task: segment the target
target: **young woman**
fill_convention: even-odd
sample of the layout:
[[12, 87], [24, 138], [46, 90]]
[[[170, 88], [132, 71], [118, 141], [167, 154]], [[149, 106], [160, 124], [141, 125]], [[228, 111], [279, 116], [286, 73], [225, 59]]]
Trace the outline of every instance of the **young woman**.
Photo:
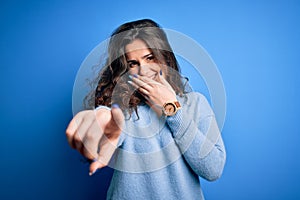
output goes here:
[[199, 93], [186, 91], [185, 82], [180, 75], [179, 66], [170, 46], [165, 33], [158, 24], [151, 20], [145, 19], [123, 24], [113, 32], [109, 42], [106, 66], [99, 74], [97, 90], [89, 96], [97, 109], [79, 112], [70, 123], [66, 133], [69, 144], [87, 158], [91, 160], [90, 171], [90, 176], [98, 169], [108, 165], [115, 169], [107, 195], [107, 199], [204, 199], [200, 184], [199, 176], [210, 181], [218, 179], [222, 173], [226, 157], [224, 146], [213, 112], [204, 96]]

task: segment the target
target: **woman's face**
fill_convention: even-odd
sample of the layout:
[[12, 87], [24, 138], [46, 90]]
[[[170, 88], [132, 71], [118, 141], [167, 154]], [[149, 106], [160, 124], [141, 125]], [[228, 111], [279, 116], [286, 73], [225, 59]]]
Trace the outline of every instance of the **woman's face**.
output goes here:
[[160, 73], [161, 68], [157, 60], [154, 56], [150, 49], [147, 46], [144, 41], [140, 40], [141, 39], [137, 39], [125, 46], [126, 58], [127, 62], [129, 65], [129, 73], [132, 75], [136, 74], [141, 76], [145, 76], [151, 79], [156, 80]]

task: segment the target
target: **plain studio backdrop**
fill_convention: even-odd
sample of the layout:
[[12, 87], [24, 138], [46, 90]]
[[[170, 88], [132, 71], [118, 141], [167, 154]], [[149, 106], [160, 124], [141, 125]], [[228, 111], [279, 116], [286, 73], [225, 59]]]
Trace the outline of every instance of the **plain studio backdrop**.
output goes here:
[[[81, 157], [67, 145], [65, 130], [72, 117], [72, 91], [77, 71], [85, 58], [101, 41], [105, 40], [116, 27], [125, 22], [143, 18], [152, 18], [166, 28], [182, 32], [195, 40], [204, 47], [217, 65], [224, 82], [227, 98], [227, 111], [225, 125], [222, 132], [227, 152], [227, 161], [222, 178], [213, 183], [202, 180], [204, 194], [208, 200], [221, 199], [300, 199], [300, 193], [298, 181], [300, 177], [299, 124], [300, 98], [299, 83], [300, 67], [300, 28], [299, 23], [300, 5], [297, 1], [149, 1], [11, 1], [0, 2], [0, 61], [1, 109], [0, 156], [0, 199], [104, 199], [112, 171], [108, 168], [103, 169], [92, 177], [88, 177], [88, 166], [80, 161]], [[192, 73], [186, 72], [195, 90], [209, 96], [204, 84], [199, 84]], [[186, 70], [183, 62], [183, 73]]]

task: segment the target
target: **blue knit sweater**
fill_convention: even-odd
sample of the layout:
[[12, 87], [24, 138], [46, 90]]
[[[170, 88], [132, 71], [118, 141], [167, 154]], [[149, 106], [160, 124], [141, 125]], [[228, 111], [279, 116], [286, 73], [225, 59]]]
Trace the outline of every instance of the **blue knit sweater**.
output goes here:
[[154, 111], [147, 105], [138, 106], [138, 116], [134, 113], [125, 122], [125, 127], [121, 135], [119, 142], [119, 147], [108, 165], [115, 169], [107, 195], [107, 199], [124, 199], [128, 200], [139, 199], [147, 200], [154, 199], [178, 199], [183, 200], [204, 199], [200, 184], [199, 176], [207, 180], [212, 181], [217, 179], [221, 176], [225, 162], [226, 156], [223, 142], [213, 112], [204, 96], [195, 92], [191, 92], [182, 97], [177, 96], [178, 101], [181, 103], [182, 107], [174, 116], [158, 118]]

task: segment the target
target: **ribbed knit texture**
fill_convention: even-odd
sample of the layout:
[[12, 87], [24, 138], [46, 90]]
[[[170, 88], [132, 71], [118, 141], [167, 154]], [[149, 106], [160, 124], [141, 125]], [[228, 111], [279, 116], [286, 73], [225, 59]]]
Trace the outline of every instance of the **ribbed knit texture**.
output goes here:
[[224, 145], [213, 112], [204, 96], [198, 93], [192, 92], [183, 97], [176, 97], [183, 107], [174, 116], [158, 118], [149, 106], [145, 105], [138, 107], [139, 121], [134, 113], [131, 118], [125, 122], [125, 127], [120, 138], [119, 147], [109, 165], [115, 169], [106, 199], [127, 199], [131, 200], [136, 199], [151, 200], [162, 199], [183, 200], [204, 199], [201, 188], [199, 176], [207, 180], [212, 181], [217, 179], [221, 176], [226, 159], [226, 155]]

